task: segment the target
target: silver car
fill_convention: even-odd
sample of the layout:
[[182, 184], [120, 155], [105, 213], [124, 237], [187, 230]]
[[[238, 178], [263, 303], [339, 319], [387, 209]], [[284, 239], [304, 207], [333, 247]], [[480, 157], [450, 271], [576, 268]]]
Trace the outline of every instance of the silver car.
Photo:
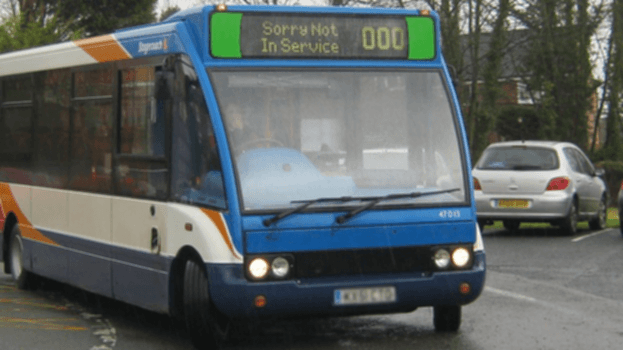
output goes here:
[[522, 222], [547, 222], [560, 227], [563, 233], [575, 234], [578, 221], [588, 220], [591, 229], [605, 229], [607, 212], [608, 194], [607, 187], [602, 178], [604, 169], [596, 169], [582, 150], [572, 143], [547, 141], [512, 141], [495, 143], [487, 147], [473, 170], [473, 177], [478, 221], [481, 229], [495, 220], [502, 220], [505, 228], [509, 230], [516, 230]]

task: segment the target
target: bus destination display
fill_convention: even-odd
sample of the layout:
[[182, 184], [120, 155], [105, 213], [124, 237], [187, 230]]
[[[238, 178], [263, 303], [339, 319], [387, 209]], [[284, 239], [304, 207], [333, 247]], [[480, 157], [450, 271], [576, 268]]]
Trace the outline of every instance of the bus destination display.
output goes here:
[[227, 58], [306, 58], [347, 59], [433, 59], [435, 54], [434, 26], [432, 18], [415, 16], [357, 16], [281, 14], [243, 13], [216, 13], [212, 15], [211, 34], [211, 52], [214, 57]]

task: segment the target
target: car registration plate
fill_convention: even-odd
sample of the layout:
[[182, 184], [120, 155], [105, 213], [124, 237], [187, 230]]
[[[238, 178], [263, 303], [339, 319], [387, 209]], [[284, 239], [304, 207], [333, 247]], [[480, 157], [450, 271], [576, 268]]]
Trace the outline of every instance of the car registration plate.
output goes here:
[[334, 291], [334, 305], [358, 305], [369, 304], [392, 303], [396, 301], [396, 292], [394, 286], [386, 286], [382, 287], [361, 288], [345, 289], [338, 289]]
[[528, 208], [530, 204], [528, 200], [518, 199], [499, 199], [497, 205], [500, 208]]

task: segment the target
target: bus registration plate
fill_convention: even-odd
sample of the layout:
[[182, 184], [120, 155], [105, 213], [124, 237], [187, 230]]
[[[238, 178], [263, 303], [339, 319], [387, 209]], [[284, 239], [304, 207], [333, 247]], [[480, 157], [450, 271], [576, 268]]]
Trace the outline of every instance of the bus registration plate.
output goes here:
[[334, 291], [334, 305], [357, 305], [368, 304], [391, 303], [396, 302], [396, 292], [394, 286], [387, 286], [383, 287], [360, 288], [346, 289], [338, 289]]

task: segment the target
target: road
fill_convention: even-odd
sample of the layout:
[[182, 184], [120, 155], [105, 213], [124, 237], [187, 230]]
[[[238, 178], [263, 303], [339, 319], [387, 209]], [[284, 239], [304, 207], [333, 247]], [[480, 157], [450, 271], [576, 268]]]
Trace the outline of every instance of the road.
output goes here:
[[[432, 327], [432, 310], [428, 308], [405, 314], [274, 322], [236, 333], [224, 349], [502, 349], [620, 349], [623, 340], [623, 239], [618, 229], [598, 231], [580, 231], [574, 236], [559, 236], [554, 229], [520, 230], [515, 232], [486, 230], [484, 237], [488, 263], [486, 287], [480, 298], [463, 309], [463, 324], [457, 334], [437, 334]], [[19, 291], [14, 288], [8, 275], [0, 275], [0, 349], [74, 349], [81, 350], [192, 349], [182, 326], [166, 317], [103, 298], [97, 297], [63, 285], [47, 282], [34, 291]]]

